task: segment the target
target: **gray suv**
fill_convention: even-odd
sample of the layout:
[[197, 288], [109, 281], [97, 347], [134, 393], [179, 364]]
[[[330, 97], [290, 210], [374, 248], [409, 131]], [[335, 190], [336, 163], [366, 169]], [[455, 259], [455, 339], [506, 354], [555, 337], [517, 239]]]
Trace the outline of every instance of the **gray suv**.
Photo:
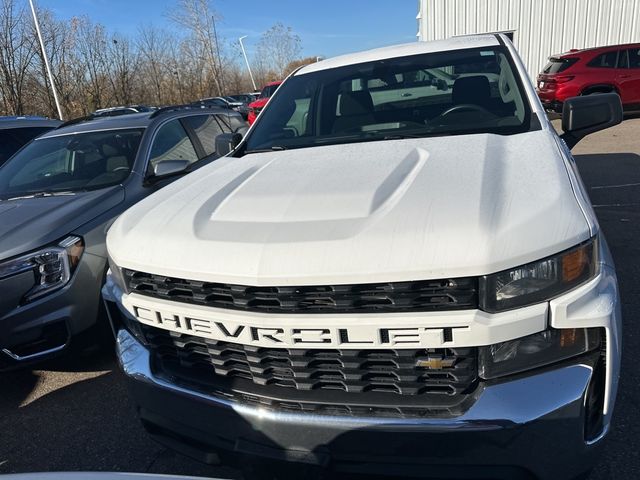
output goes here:
[[219, 157], [220, 143], [246, 128], [239, 114], [229, 110], [180, 107], [169, 107], [161, 110], [115, 117], [76, 119], [44, 134], [22, 149], [0, 168], [0, 370], [47, 358], [64, 350], [79, 333], [99, 330], [103, 316], [100, 292], [107, 268], [106, 231], [118, 215], [138, 201], [179, 177]]

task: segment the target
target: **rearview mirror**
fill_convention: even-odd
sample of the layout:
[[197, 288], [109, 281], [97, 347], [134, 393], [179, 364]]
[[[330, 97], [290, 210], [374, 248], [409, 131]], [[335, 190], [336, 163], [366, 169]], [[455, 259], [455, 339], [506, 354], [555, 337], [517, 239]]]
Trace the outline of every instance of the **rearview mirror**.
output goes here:
[[622, 104], [619, 96], [614, 93], [604, 93], [570, 98], [564, 102], [562, 118], [562, 128], [564, 132], [561, 138], [566, 142], [567, 146], [571, 149], [582, 139], [590, 134], [616, 125], [622, 122], [623, 116]]
[[166, 176], [180, 173], [186, 170], [190, 163], [189, 161], [185, 160], [163, 160], [155, 164], [154, 169], [154, 176], [158, 177], [162, 177]]
[[236, 148], [242, 140], [243, 136], [239, 133], [224, 133], [217, 136], [215, 140], [216, 154], [220, 156], [224, 156], [228, 154]]

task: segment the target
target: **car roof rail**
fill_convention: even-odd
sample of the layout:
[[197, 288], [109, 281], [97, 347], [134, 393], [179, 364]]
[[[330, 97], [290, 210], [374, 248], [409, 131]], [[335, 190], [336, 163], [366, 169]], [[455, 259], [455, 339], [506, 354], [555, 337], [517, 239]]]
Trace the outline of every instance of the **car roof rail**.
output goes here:
[[77, 124], [97, 118], [92, 114], [89, 115], [75, 118], [67, 121], [55, 128], [58, 129], [69, 126]]
[[168, 112], [186, 110], [194, 110], [209, 109], [204, 105], [196, 102], [192, 104], [173, 105], [160, 108], [152, 112], [149, 118], [150, 120], [160, 115]]

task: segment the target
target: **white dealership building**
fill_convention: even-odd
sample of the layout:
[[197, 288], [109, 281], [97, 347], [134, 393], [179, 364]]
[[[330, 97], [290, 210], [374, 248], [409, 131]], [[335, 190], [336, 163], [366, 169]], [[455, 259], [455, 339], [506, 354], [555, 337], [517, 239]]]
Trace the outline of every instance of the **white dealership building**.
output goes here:
[[616, 44], [640, 42], [640, 0], [419, 0], [418, 25], [418, 38], [425, 41], [446, 38], [457, 35], [503, 31], [513, 33], [513, 39], [531, 76], [535, 77], [544, 65], [550, 55], [565, 52], [573, 48], [577, 49]]

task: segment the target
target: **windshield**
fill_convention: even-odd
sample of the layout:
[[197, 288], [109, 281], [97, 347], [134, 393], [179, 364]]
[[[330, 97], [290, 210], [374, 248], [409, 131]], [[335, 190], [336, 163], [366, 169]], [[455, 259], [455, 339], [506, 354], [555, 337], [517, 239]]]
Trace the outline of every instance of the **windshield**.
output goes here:
[[142, 135], [143, 129], [101, 131], [41, 138], [34, 141], [19, 152], [0, 169], [0, 191], [5, 198], [42, 193], [71, 192], [97, 189], [118, 184], [128, 177], [132, 169]]
[[506, 51], [501, 47], [435, 53], [389, 59], [336, 68], [295, 76], [285, 82], [275, 98], [263, 113], [246, 142], [245, 152], [273, 149], [310, 147], [316, 145], [387, 139], [408, 136], [437, 136], [467, 133], [512, 134], [529, 130], [531, 113], [522, 86]]

